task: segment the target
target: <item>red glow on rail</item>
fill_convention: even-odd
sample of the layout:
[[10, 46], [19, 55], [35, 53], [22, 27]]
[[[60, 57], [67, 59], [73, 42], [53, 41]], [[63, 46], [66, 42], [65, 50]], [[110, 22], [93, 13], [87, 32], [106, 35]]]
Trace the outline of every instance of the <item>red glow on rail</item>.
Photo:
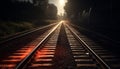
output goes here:
[[25, 53], [21, 52], [22, 53], [23, 53], [20, 58], [22, 61], [33, 49], [33, 47], [32, 47], [28, 48], [28, 49], [23, 52]]
[[35, 55], [35, 59], [41, 58], [46, 56], [47, 53], [49, 53], [47, 49], [41, 49], [43, 50], [38, 50]]
[[34, 46], [28, 46], [26, 47], [21, 49], [16, 51], [16, 52], [13, 53], [13, 55], [9, 56], [5, 59], [0, 62], [4, 63], [6, 64], [0, 64], [0, 69], [14, 69], [14, 68], [17, 64], [18, 63], [24, 59], [31, 51], [31, 49], [32, 51]]

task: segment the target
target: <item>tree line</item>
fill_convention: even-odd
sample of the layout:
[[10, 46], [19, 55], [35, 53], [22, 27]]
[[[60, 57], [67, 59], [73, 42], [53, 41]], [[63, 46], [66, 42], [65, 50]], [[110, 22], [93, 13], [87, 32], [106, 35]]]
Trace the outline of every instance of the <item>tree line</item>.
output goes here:
[[116, 37], [114, 38], [119, 39], [120, 37], [118, 37], [120, 34], [118, 31], [120, 31], [120, 27], [119, 29], [120, 23], [120, 6], [119, 1], [109, 0], [68, 0], [68, 3], [67, 1], [65, 8], [64, 6], [67, 16], [67, 18], [72, 21], [74, 22], [72, 23], [78, 24], [76, 25], [82, 26], [86, 28], [91, 29], [95, 31], [99, 32], [111, 37]]
[[68, 2], [67, 2], [65, 7], [64, 7], [68, 17], [70, 20], [74, 20], [81, 21], [81, 23], [86, 24], [85, 26], [90, 25], [88, 26], [100, 25], [104, 25], [102, 24], [107, 25], [107, 23], [111, 23], [110, 19], [111, 21], [112, 10], [111, 3], [112, 5], [111, 0], [68, 0]]
[[[36, 20], [49, 19], [57, 19], [57, 9], [55, 5], [51, 4], [48, 3], [48, 0], [33, 0], [33, 2], [31, 2], [28, 0], [18, 1], [20, 0], [2, 0], [0, 3], [0, 20], [15, 20], [13, 21], [17, 20], [19, 21], [23, 20], [28, 21]], [[51, 11], [48, 11], [49, 10]]]
[[[114, 20], [112, 19], [114, 14], [112, 9], [113, 9], [114, 6], [113, 5], [112, 0], [68, 0], [68, 2], [67, 2], [65, 7], [64, 7], [67, 14], [68, 18], [69, 19], [75, 23], [81, 26], [82, 26], [93, 29], [98, 31], [102, 31], [100, 30], [104, 31], [105, 29], [108, 30], [108, 27], [110, 29], [114, 27], [117, 28], [115, 27], [119, 25], [113, 22]], [[118, 8], [117, 6], [116, 8]]]

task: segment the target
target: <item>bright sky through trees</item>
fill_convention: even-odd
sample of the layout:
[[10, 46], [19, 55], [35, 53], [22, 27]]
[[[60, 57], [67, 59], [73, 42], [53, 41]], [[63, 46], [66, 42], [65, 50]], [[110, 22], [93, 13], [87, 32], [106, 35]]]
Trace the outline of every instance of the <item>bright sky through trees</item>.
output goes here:
[[62, 15], [61, 14], [63, 15], [64, 13], [64, 9], [65, 3], [68, 1], [66, 0], [49, 0], [49, 4], [50, 3], [56, 4], [54, 5], [57, 6], [58, 10], [58, 15]]

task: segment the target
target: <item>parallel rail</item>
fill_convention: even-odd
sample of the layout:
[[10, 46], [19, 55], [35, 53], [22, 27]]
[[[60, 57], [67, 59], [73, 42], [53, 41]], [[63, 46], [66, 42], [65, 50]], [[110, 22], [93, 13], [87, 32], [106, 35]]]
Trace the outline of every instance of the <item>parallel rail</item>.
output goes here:
[[[103, 57], [99, 54], [103, 54], [108, 57], [109, 57], [108, 55], [104, 54], [104, 52], [100, 53], [102, 52], [97, 53], [86, 41], [82, 39], [76, 30], [63, 21], [62, 21], [56, 25], [52, 30], [50, 29], [49, 33], [46, 34], [46, 36], [44, 36], [44, 38], [39, 37], [37, 40], [42, 39], [37, 45], [32, 44], [31, 42], [30, 46], [34, 45], [33, 46], [35, 47], [27, 54], [27, 56], [20, 61], [16, 66], [15, 64], [15, 69], [24, 69], [28, 68], [33, 69], [31, 68], [35, 69], [36, 66], [38, 68], [41, 67], [41, 69], [64, 69], [68, 68], [77, 69], [84, 69], [88, 68], [89, 69], [89, 67], [93, 69], [112, 69], [112, 68], [105, 60], [107, 59], [101, 58]], [[36, 53], [37, 55], [38, 56], [43, 58], [39, 58], [39, 61], [36, 57]], [[45, 52], [41, 52], [40, 50], [43, 50], [43, 48]], [[57, 38], [55, 36], [56, 34], [59, 38]], [[100, 49], [101, 47], [96, 48], [99, 49], [98, 52]], [[60, 33], [58, 33], [58, 28], [59, 30]], [[46, 50], [48, 51], [46, 54]], [[5, 61], [9, 61], [7, 60], [5, 59]], [[16, 39], [19, 37], [14, 38]], [[104, 50], [103, 48], [101, 51]], [[15, 60], [11, 60], [14, 61], [15, 63]], [[51, 68], [48, 67], [51, 66]], [[50, 43], [51, 45], [48, 44]], [[26, 49], [25, 46], [24, 48]], [[21, 53], [20, 51], [19, 54]], [[43, 55], [45, 56], [40, 56]], [[109, 56], [112, 57], [114, 56]], [[56, 32], [57, 30], [57, 34]], [[107, 54], [109, 54], [108, 52]], [[12, 56], [14, 56], [13, 54]], [[50, 61], [50, 65], [49, 63]], [[51, 58], [53, 59], [50, 59]], [[110, 60], [111, 62], [111, 59]], [[47, 64], [44, 64], [45, 63]], [[44, 68], [45, 67], [47, 68]]]
[[22, 69], [28, 62], [34, 54], [38, 49], [39, 48], [40, 48], [43, 43], [49, 38], [58, 27], [59, 26], [62, 24], [60, 23], [56, 25], [51, 31], [39, 44], [30, 52], [28, 56], [24, 57], [26, 58], [22, 60], [15, 68], [16, 69]]
[[106, 69], [107, 67], [107, 69], [111, 69], [111, 68], [108, 64], [107, 65], [105, 61], [102, 61], [104, 60], [100, 58], [102, 57], [100, 57], [95, 53], [93, 49], [90, 48], [88, 44], [77, 35], [66, 23], [67, 28], [72, 32], [72, 34], [80, 41], [78, 42], [82, 43], [85, 48], [87, 48], [88, 51], [93, 55], [95, 55], [93, 56], [97, 59], [95, 60], [98, 61], [101, 65], [102, 63], [102, 67]]

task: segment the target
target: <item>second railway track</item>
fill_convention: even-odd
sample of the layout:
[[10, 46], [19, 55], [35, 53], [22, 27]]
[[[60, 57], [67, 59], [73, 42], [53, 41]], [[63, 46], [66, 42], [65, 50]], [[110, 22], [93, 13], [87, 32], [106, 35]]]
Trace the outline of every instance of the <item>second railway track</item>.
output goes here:
[[16, 50], [10, 54], [10, 55], [5, 58], [1, 58], [0, 64], [0, 68], [3, 69], [119, 69], [120, 67], [120, 62], [117, 61], [120, 61], [119, 57], [115, 56], [110, 52], [100, 46], [93, 41], [86, 37], [80, 33], [78, 32], [68, 24], [64, 21], [61, 21], [53, 28], [47, 31], [42, 35], [33, 41], [34, 42], [29, 43], [21, 48], [17, 50]]

